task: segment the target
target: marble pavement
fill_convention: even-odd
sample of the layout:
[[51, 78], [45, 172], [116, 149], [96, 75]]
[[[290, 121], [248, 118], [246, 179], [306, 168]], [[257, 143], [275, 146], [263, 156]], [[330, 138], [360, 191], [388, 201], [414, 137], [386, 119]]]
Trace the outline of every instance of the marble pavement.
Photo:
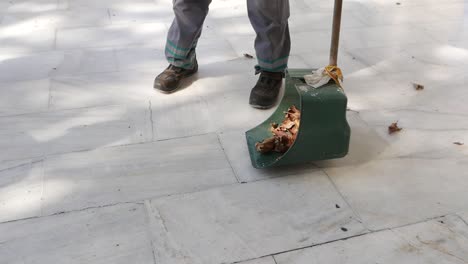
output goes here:
[[[250, 89], [256, 79], [252, 71], [256, 61], [243, 57], [244, 53], [253, 54], [254, 33], [246, 16], [246, 0], [213, 0], [198, 48], [200, 72], [186, 83], [186, 88], [169, 96], [152, 91], [153, 77], [166, 66], [163, 54], [166, 33], [172, 19], [172, 0], [0, 0], [0, 264], [73, 263], [212, 264], [409, 263], [468, 263], [468, 35], [468, 0], [344, 0], [344, 10], [340, 62], [345, 75], [345, 89], [349, 98], [348, 119], [352, 128], [350, 154], [343, 159], [259, 171], [251, 167], [242, 133], [269, 117], [272, 112], [252, 109], [247, 105]], [[333, 0], [290, 0], [292, 45], [290, 68], [312, 68], [327, 64]], [[387, 126], [397, 120], [403, 131], [390, 135]], [[425, 90], [416, 91], [411, 83], [424, 84]]]

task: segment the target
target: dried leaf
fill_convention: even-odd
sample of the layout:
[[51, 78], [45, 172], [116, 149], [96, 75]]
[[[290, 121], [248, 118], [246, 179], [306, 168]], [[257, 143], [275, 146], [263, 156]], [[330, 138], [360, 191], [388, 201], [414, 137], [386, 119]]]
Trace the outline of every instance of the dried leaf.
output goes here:
[[295, 107], [296, 106], [291, 106], [285, 113], [285, 118], [281, 124], [272, 123], [270, 129], [273, 135], [274, 136], [256, 144], [256, 148], [258, 152], [265, 154], [265, 153], [274, 152], [283, 153], [287, 151], [294, 143], [296, 139], [299, 130], [300, 120], [300, 110]]
[[389, 135], [390, 134], [392, 134], [398, 132], [402, 130], [402, 128], [398, 127], [398, 122], [394, 122], [396, 123], [392, 123], [388, 128]]
[[261, 153], [268, 153], [274, 150], [276, 145], [276, 138], [274, 137], [270, 137], [272, 138], [265, 139], [264, 141], [256, 143], [256, 150]]
[[254, 57], [251, 55], [247, 53], [243, 54], [244, 57], [249, 59], [253, 59]]
[[464, 145], [464, 143], [460, 142], [454, 142], [453, 144], [460, 146]]
[[423, 87], [425, 86], [420, 84], [414, 83], [413, 82], [413, 87], [417, 90], [424, 90], [425, 87]]

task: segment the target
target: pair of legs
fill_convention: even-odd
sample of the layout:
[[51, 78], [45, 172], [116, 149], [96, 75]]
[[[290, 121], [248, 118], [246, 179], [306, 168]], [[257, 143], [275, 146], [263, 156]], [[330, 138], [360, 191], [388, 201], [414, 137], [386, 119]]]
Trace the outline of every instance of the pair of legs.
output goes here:
[[[276, 91], [281, 82], [282, 77], [287, 66], [290, 49], [291, 44], [288, 25], [289, 11], [289, 0], [247, 0], [248, 15], [251, 23], [257, 35], [255, 42], [255, 47], [258, 63], [256, 67], [256, 73], [262, 73], [259, 81], [252, 91], [250, 104], [264, 108], [270, 105], [266, 104], [258, 105], [258, 102], [252, 102], [252, 97], [270, 97], [269, 94], [276, 93], [273, 99], [276, 99], [278, 93]], [[204, 21], [208, 13], [209, 7], [211, 0], [173, 0], [173, 6], [175, 17], [168, 34], [165, 52], [166, 58], [171, 65], [167, 70], [169, 69], [177, 74], [188, 75], [195, 73], [198, 68], [196, 60], [196, 49], [197, 43], [202, 31]], [[156, 83], [158, 81], [158, 77], [155, 84], [155, 88], [161, 87]], [[271, 97], [266, 100], [271, 102]]]

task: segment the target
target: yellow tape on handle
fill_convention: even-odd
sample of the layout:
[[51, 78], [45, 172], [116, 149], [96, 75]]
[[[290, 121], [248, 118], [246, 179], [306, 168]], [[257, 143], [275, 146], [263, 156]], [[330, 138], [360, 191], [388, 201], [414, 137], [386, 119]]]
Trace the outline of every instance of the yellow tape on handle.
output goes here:
[[343, 80], [343, 76], [342, 72], [340, 68], [336, 66], [335, 66], [330, 65], [325, 67], [325, 71], [330, 78], [333, 79], [338, 86], [343, 89], [341, 83]]

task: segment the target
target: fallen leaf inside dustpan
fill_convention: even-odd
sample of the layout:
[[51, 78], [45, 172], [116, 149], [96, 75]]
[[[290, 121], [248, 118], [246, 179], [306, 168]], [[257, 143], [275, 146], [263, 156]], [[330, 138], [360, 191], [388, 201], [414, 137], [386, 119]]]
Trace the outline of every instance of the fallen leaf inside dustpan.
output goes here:
[[273, 152], [284, 153], [292, 146], [296, 139], [297, 135], [299, 131], [300, 119], [300, 110], [293, 105], [285, 113], [285, 118], [281, 124], [277, 124], [275, 123], [271, 124], [270, 131], [272, 132], [273, 136], [264, 140], [261, 142], [256, 143], [256, 150], [261, 153], [264, 154]]
[[396, 123], [392, 123], [388, 128], [389, 135], [390, 134], [392, 134], [398, 132], [402, 130], [402, 128], [398, 127], [398, 122], [394, 122]]

